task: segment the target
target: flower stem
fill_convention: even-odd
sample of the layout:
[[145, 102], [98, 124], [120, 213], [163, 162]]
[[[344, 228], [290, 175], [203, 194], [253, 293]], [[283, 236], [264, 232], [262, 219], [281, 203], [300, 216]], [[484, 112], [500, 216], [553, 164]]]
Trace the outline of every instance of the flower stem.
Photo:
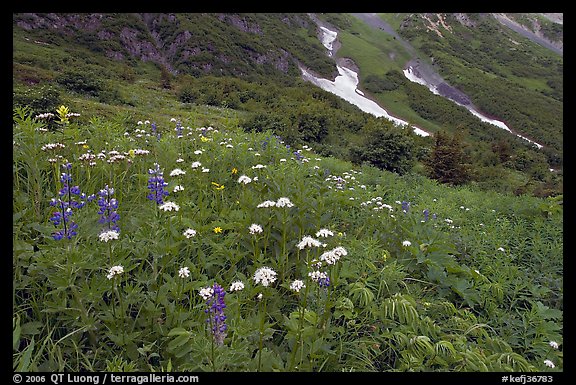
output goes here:
[[[261, 356], [263, 345], [263, 339], [266, 311], [266, 300], [263, 298], [261, 301], [260, 306], [259, 304], [261, 314], [259, 340], [259, 344], [258, 365], [258, 370], [256, 371], [260, 372], [261, 366]], [[263, 307], [263, 312], [262, 310]]]

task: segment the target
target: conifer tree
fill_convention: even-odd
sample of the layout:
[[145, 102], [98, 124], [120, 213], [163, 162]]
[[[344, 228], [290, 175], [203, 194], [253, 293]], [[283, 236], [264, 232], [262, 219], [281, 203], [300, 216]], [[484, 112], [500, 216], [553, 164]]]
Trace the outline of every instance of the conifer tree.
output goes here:
[[429, 159], [426, 165], [429, 172], [429, 176], [433, 179], [437, 180], [442, 183], [455, 185], [459, 185], [467, 182], [470, 178], [469, 162], [463, 148], [464, 144], [461, 137], [458, 133], [450, 137], [446, 132], [439, 132], [435, 134], [435, 144]]

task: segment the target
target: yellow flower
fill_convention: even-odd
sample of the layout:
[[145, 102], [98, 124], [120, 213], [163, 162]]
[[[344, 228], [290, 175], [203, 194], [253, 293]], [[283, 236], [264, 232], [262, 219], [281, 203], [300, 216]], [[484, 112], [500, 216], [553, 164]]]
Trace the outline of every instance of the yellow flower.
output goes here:
[[238, 171], [237, 168], [234, 167], [232, 170], [232, 174], [234, 175], [237, 174]]
[[[90, 147], [86, 144], [85, 143], [82, 147], [85, 149], [88, 149]], [[132, 150], [131, 150], [129, 151], [134, 151]]]
[[134, 149], [130, 149], [128, 153], [129, 153], [129, 156], [133, 158], [134, 156], [135, 158], [135, 151]]
[[201, 141], [204, 142], [208, 142], [210, 139], [203, 136], [201, 136]]
[[219, 234], [217, 233], [222, 233], [222, 228], [218, 226], [219, 227], [216, 227], [213, 229], [214, 233]]
[[223, 190], [226, 187], [223, 185], [221, 185], [215, 182], [211, 182], [213, 186], [214, 186], [217, 191]]

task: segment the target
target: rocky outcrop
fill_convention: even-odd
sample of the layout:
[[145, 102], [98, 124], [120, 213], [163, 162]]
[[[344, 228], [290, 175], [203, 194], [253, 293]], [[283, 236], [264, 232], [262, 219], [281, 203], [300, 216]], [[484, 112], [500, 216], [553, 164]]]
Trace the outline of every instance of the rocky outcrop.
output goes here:
[[[253, 47], [248, 44], [243, 44], [234, 52], [229, 51], [217, 52], [211, 42], [203, 39], [202, 32], [181, 28], [182, 15], [169, 13], [163, 14], [147, 13], [123, 15], [129, 22], [116, 20], [114, 14], [80, 14], [28, 13], [14, 15], [17, 26], [29, 31], [43, 29], [54, 30], [69, 36], [80, 33], [85, 36], [83, 41], [76, 41], [82, 44], [88, 44], [88, 48], [103, 51], [106, 57], [121, 61], [131, 57], [144, 61], [150, 61], [162, 66], [172, 73], [177, 74], [176, 68], [183, 63], [190, 68], [196, 68], [204, 72], [210, 72], [220, 67], [219, 63], [226, 65], [242, 56], [249, 59], [255, 66], [270, 65], [279, 71], [287, 73], [294, 59], [290, 52], [280, 47], [262, 49], [256, 42]], [[244, 33], [264, 36], [263, 28], [249, 16], [233, 14], [218, 14], [214, 15], [194, 15], [194, 17], [212, 17], [216, 23], [220, 22], [231, 26]], [[308, 22], [304, 17], [285, 17], [280, 20], [290, 26], [299, 27], [306, 26]], [[197, 60], [193, 58], [203, 54], [202, 59]], [[216, 59], [209, 63], [208, 57]], [[230, 47], [236, 43], [232, 41]]]

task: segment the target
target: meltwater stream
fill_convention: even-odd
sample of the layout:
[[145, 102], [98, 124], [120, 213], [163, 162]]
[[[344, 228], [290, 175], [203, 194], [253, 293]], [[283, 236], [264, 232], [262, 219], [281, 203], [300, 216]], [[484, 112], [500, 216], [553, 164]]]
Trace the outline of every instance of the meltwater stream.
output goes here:
[[[300, 67], [304, 79], [309, 81], [318, 86], [324, 90], [332, 93], [359, 107], [363, 111], [369, 113], [377, 117], [382, 117], [393, 122], [398, 125], [405, 126], [409, 123], [393, 116], [375, 102], [365, 97], [363, 93], [357, 89], [358, 82], [358, 75], [355, 71], [337, 64], [337, 69], [339, 74], [333, 81], [315, 76], [304, 68]], [[322, 38], [322, 43], [328, 50], [330, 56], [333, 56], [333, 43], [336, 39], [338, 33], [324, 27], [320, 27], [323, 33]], [[430, 133], [412, 125], [415, 133], [421, 136], [429, 136]]]
[[[408, 122], [393, 116], [375, 102], [365, 97], [363, 93], [357, 89], [358, 82], [358, 75], [355, 71], [337, 64], [338, 76], [333, 81], [315, 76], [304, 68], [300, 68], [304, 79], [309, 81], [323, 89], [336, 95], [355, 105], [365, 112], [370, 113], [378, 117], [383, 117], [401, 126], [407, 126]], [[411, 60], [403, 71], [408, 80], [424, 85], [433, 93], [447, 98], [457, 104], [463, 106], [481, 121], [491, 124], [507, 131], [531, 143], [539, 148], [544, 146], [514, 132], [503, 122], [486, 116], [474, 108], [467, 96], [450, 86], [436, 73], [431, 74], [426, 71], [426, 65], [416, 60]], [[334, 54], [334, 42], [337, 37], [337, 33], [321, 25], [322, 37], [322, 42], [332, 58]], [[411, 126], [416, 134], [429, 137], [429, 133], [415, 126]], [[373, 14], [359, 14], [363, 20]], [[379, 22], [384, 22], [379, 17]]]

